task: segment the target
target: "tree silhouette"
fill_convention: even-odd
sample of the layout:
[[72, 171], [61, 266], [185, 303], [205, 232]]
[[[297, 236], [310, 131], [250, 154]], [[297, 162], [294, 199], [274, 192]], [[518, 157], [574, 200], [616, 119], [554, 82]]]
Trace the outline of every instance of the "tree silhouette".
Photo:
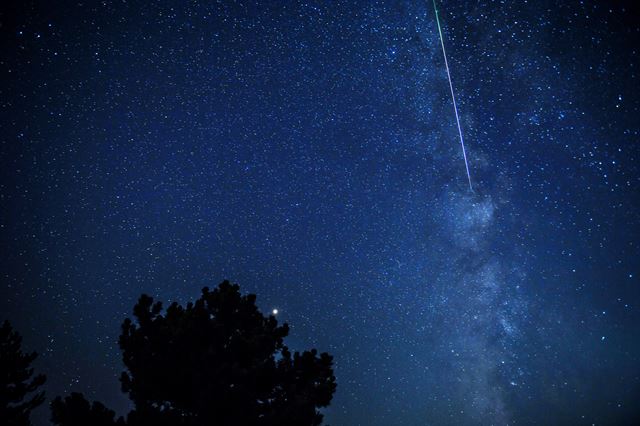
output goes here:
[[[232, 425], [254, 426], [321, 425], [323, 416], [318, 409], [329, 405], [336, 388], [331, 356], [325, 353], [318, 355], [316, 350], [292, 354], [283, 342], [289, 331], [287, 324], [279, 326], [274, 316], [265, 317], [255, 305], [256, 295], [241, 296], [237, 285], [225, 281], [212, 291], [205, 287], [200, 298], [184, 307], [174, 302], [163, 313], [162, 304], [145, 295], [141, 296], [134, 308], [135, 322], [129, 319], [124, 321], [119, 342], [126, 368], [121, 377], [122, 390], [128, 394], [135, 407], [128, 415], [126, 423], [132, 426], [155, 425], [205, 426]], [[89, 403], [79, 395], [69, 402], [56, 401], [58, 412], [65, 412], [67, 417], [54, 416], [54, 423], [64, 426], [75, 426], [81, 424], [68, 421], [70, 412], [79, 411], [88, 413]], [[99, 406], [95, 411], [103, 412], [104, 406]]]
[[114, 411], [107, 409], [104, 405], [99, 402], [94, 402], [91, 404], [79, 393], [73, 393], [65, 398], [57, 397], [51, 404], [51, 408], [52, 414], [51, 419], [54, 423], [69, 426], [124, 426], [125, 422], [121, 417], [117, 420], [114, 419], [115, 415]]
[[37, 356], [35, 352], [28, 354], [23, 353], [21, 348], [22, 338], [11, 326], [8, 321], [4, 321], [0, 329], [0, 417], [2, 424], [12, 426], [25, 426], [30, 424], [30, 412], [44, 402], [44, 392], [39, 392], [27, 399], [27, 395], [37, 390], [46, 380], [45, 375], [38, 375], [32, 378], [33, 372], [31, 364]]

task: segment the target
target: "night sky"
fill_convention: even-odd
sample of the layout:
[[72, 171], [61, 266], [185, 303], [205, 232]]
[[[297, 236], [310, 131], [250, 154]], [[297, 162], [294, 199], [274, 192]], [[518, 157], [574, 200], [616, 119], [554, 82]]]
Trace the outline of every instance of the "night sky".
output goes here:
[[[48, 398], [78, 390], [123, 414], [130, 408], [117, 379], [123, 368], [117, 343], [119, 326], [143, 291], [166, 302], [195, 300], [202, 288], [229, 279], [258, 296], [259, 307], [291, 325], [288, 346], [298, 350], [314, 347], [334, 355], [338, 389], [324, 420], [333, 426], [445, 425], [632, 424], [640, 418], [640, 145], [640, 21], [636, 10], [614, 1], [439, 1], [440, 16], [475, 192], [469, 190], [432, 3], [428, 1], [88, 1], [2, 4], [0, 67], [0, 171], [1, 313], [24, 335], [24, 349], [39, 351], [38, 371], [48, 374]], [[48, 424], [48, 408], [35, 414], [37, 426]]]

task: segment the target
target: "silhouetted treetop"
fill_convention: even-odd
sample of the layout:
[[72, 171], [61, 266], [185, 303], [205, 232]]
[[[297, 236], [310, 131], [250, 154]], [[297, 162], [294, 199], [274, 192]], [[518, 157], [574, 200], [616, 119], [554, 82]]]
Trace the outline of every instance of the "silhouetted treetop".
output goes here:
[[34, 372], [31, 365], [38, 355], [34, 352], [29, 354], [23, 353], [21, 348], [22, 340], [21, 336], [13, 329], [8, 321], [4, 321], [0, 329], [0, 421], [3, 425], [14, 426], [26, 426], [31, 424], [30, 419], [30, 412], [44, 402], [44, 392], [39, 392], [27, 399], [27, 395], [36, 391], [47, 380], [44, 375], [33, 376]]
[[52, 422], [57, 425], [72, 426], [124, 426], [126, 422], [121, 418], [115, 419], [115, 412], [107, 408], [99, 402], [94, 402], [91, 404], [79, 393], [71, 393], [71, 395], [64, 398], [58, 397], [51, 402], [51, 409], [52, 413], [51, 418]]
[[[122, 390], [129, 395], [136, 408], [127, 416], [127, 425], [250, 425], [321, 425], [322, 416], [317, 409], [329, 405], [336, 388], [331, 355], [313, 350], [292, 354], [282, 341], [290, 331], [286, 324], [280, 326], [274, 316], [265, 316], [257, 309], [255, 295], [241, 295], [238, 286], [225, 281], [212, 291], [205, 287], [199, 299], [185, 307], [174, 302], [164, 311], [161, 303], [143, 294], [133, 309], [135, 321], [128, 319], [124, 321], [119, 342], [126, 370], [121, 377]], [[65, 426], [75, 426], [74, 419], [96, 417], [104, 420], [103, 425], [115, 425], [112, 413], [101, 405], [91, 405], [80, 395], [73, 395], [63, 400], [57, 399], [52, 406], [56, 423]]]

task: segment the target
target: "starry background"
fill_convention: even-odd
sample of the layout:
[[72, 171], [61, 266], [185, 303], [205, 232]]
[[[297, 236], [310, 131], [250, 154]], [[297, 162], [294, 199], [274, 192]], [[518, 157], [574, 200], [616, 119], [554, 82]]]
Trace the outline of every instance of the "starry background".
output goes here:
[[[40, 352], [37, 368], [48, 375], [48, 397], [78, 390], [123, 414], [129, 407], [116, 379], [122, 369], [117, 342], [120, 323], [143, 291], [165, 301], [189, 301], [226, 278], [257, 294], [262, 311], [279, 310], [278, 318], [291, 324], [290, 348], [316, 347], [334, 354], [338, 390], [325, 418], [332, 425], [631, 424], [639, 419], [640, 373], [640, 211], [638, 50], [640, 37], [637, 9], [614, 1], [447, 1], [441, 4], [441, 18], [476, 193], [468, 190], [432, 3], [420, 1], [89, 1], [3, 3], [1, 7], [0, 175], [1, 311], [25, 337], [25, 348]], [[47, 425], [47, 408], [35, 414], [35, 425]]]

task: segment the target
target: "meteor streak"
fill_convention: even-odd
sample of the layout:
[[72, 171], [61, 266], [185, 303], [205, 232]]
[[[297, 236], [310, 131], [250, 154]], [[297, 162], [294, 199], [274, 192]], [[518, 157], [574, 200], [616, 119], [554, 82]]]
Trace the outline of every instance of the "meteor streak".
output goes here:
[[437, 9], [436, 0], [433, 0], [434, 9], [443, 53], [447, 75], [456, 119], [458, 131], [464, 159], [470, 190], [473, 192], [473, 188], [471, 180], [470, 173], [469, 164], [468, 164], [461, 126], [455, 98], [453, 86], [447, 59], [443, 38], [442, 32]]

